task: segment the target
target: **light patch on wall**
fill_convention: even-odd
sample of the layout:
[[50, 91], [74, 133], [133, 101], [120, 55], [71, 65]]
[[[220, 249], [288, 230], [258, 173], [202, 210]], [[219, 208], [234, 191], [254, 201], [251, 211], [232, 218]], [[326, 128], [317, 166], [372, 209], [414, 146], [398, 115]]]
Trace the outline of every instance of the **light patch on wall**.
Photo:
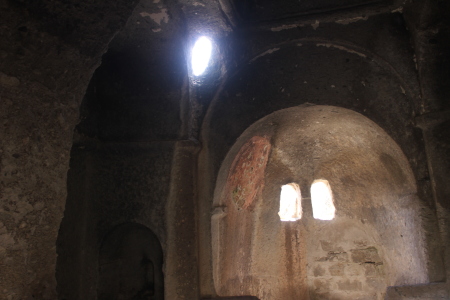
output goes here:
[[332, 47], [340, 50], [345, 51], [349, 53], [355, 54], [361, 57], [365, 58], [367, 57], [366, 55], [355, 50], [350, 49], [343, 46], [329, 43], [317, 43], [316, 46], [323, 46], [328, 48]]
[[333, 202], [333, 198], [331, 188], [327, 180], [320, 179], [314, 181], [311, 187], [311, 200], [313, 212], [313, 216], [315, 219], [326, 220], [330, 220], [334, 219], [335, 215], [335, 207]]
[[278, 213], [281, 221], [296, 221], [300, 219], [302, 215], [301, 198], [301, 193], [298, 184], [294, 183], [290, 183], [281, 187], [280, 200], [280, 209]]
[[363, 17], [360, 16], [358, 17], [343, 19], [335, 21], [336, 23], [344, 25], [347, 25], [351, 23], [357, 22], [361, 20], [365, 20], [364, 21], [368, 19], [368, 16], [365, 16]]
[[278, 32], [283, 30], [295, 28], [300, 27], [304, 27], [304, 25], [302, 24], [291, 24], [289, 25], [284, 25], [276, 27], [271, 28], [271, 31], [274, 32]]
[[153, 21], [159, 25], [160, 25], [163, 23], [168, 23], [169, 21], [169, 16], [167, 12], [167, 9], [160, 9], [162, 10], [158, 13], [152, 13], [142, 12], [140, 13], [141, 17], [150, 17]]
[[279, 48], [272, 48], [274, 49], [270, 49], [255, 57], [251, 60], [250, 59], [250, 63], [251, 63], [258, 59], [259, 58], [269, 54], [271, 54], [281, 49]]
[[195, 43], [191, 53], [191, 61], [192, 71], [195, 76], [198, 76], [204, 73], [204, 72], [208, 66], [210, 60], [212, 49], [212, 44], [210, 39], [202, 35]]

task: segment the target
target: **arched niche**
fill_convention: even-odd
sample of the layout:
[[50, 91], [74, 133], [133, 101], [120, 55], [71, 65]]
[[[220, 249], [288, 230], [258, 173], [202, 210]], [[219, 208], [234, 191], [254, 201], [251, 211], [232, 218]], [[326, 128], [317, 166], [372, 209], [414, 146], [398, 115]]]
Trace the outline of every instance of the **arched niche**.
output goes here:
[[99, 256], [99, 277], [98, 300], [160, 300], [164, 299], [164, 288], [162, 268], [163, 262], [163, 254], [161, 246], [157, 237], [152, 231], [143, 225], [132, 223], [125, 223], [114, 228], [105, 238], [101, 246]]
[[[428, 281], [419, 201], [414, 177], [406, 157], [396, 143], [376, 124], [360, 114], [350, 110], [331, 106], [313, 106], [303, 105], [272, 113], [250, 126], [238, 139], [228, 153], [220, 168], [214, 194], [211, 228], [212, 234], [213, 275], [216, 292], [221, 296], [252, 295], [264, 300], [278, 299], [383, 299], [387, 286], [423, 283]], [[309, 188], [315, 179], [326, 179], [332, 188], [336, 214], [333, 220], [315, 220], [312, 215]], [[290, 182], [299, 183], [302, 193], [303, 217], [295, 222], [281, 222], [278, 215], [280, 187]]]

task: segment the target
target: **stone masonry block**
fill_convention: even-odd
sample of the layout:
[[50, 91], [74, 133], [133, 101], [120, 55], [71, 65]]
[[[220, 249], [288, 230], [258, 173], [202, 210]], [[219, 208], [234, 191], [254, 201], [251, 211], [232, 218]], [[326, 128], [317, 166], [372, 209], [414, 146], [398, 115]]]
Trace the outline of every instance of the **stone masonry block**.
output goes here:
[[314, 270], [314, 275], [315, 277], [319, 277], [325, 275], [325, 269], [323, 268], [319, 265], [315, 267]]
[[337, 283], [340, 290], [349, 291], [360, 291], [362, 288], [362, 284], [360, 281], [356, 280], [351, 280], [347, 279], [347, 280], [340, 281]]
[[340, 263], [336, 264], [335, 264], [330, 267], [329, 266], [329, 271], [332, 276], [344, 276], [345, 265]]
[[378, 250], [374, 247], [368, 247], [370, 248], [363, 249], [359, 249], [351, 250], [351, 257], [353, 262], [358, 263], [373, 263], [378, 264], [382, 263], [382, 261], [378, 253]]

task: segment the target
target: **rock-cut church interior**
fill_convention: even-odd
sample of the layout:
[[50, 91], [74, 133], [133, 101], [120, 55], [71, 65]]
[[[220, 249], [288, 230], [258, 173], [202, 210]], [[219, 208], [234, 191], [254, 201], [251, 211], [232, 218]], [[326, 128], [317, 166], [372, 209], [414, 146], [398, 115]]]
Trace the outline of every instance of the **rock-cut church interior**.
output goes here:
[[0, 300], [377, 300], [450, 299], [450, 1], [444, 0], [64, 0], [2, 0], [0, 4]]

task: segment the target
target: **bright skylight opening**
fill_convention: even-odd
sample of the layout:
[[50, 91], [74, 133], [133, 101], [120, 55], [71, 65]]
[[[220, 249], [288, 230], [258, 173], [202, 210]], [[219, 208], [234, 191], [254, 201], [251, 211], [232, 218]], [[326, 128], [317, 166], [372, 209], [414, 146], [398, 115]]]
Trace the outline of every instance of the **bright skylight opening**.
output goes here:
[[298, 185], [294, 183], [290, 183], [281, 187], [280, 200], [280, 206], [279, 215], [281, 221], [296, 221], [300, 219], [302, 215], [301, 200], [301, 194], [300, 189]]
[[212, 44], [210, 39], [204, 36], [202, 36], [196, 41], [191, 54], [192, 55], [191, 59], [192, 71], [195, 76], [199, 76], [202, 75], [208, 66], [210, 60], [212, 49]]
[[333, 203], [333, 200], [331, 188], [327, 180], [320, 179], [314, 181], [311, 187], [311, 200], [313, 212], [313, 216], [315, 219], [326, 220], [330, 220], [334, 219], [335, 215], [335, 207]]

